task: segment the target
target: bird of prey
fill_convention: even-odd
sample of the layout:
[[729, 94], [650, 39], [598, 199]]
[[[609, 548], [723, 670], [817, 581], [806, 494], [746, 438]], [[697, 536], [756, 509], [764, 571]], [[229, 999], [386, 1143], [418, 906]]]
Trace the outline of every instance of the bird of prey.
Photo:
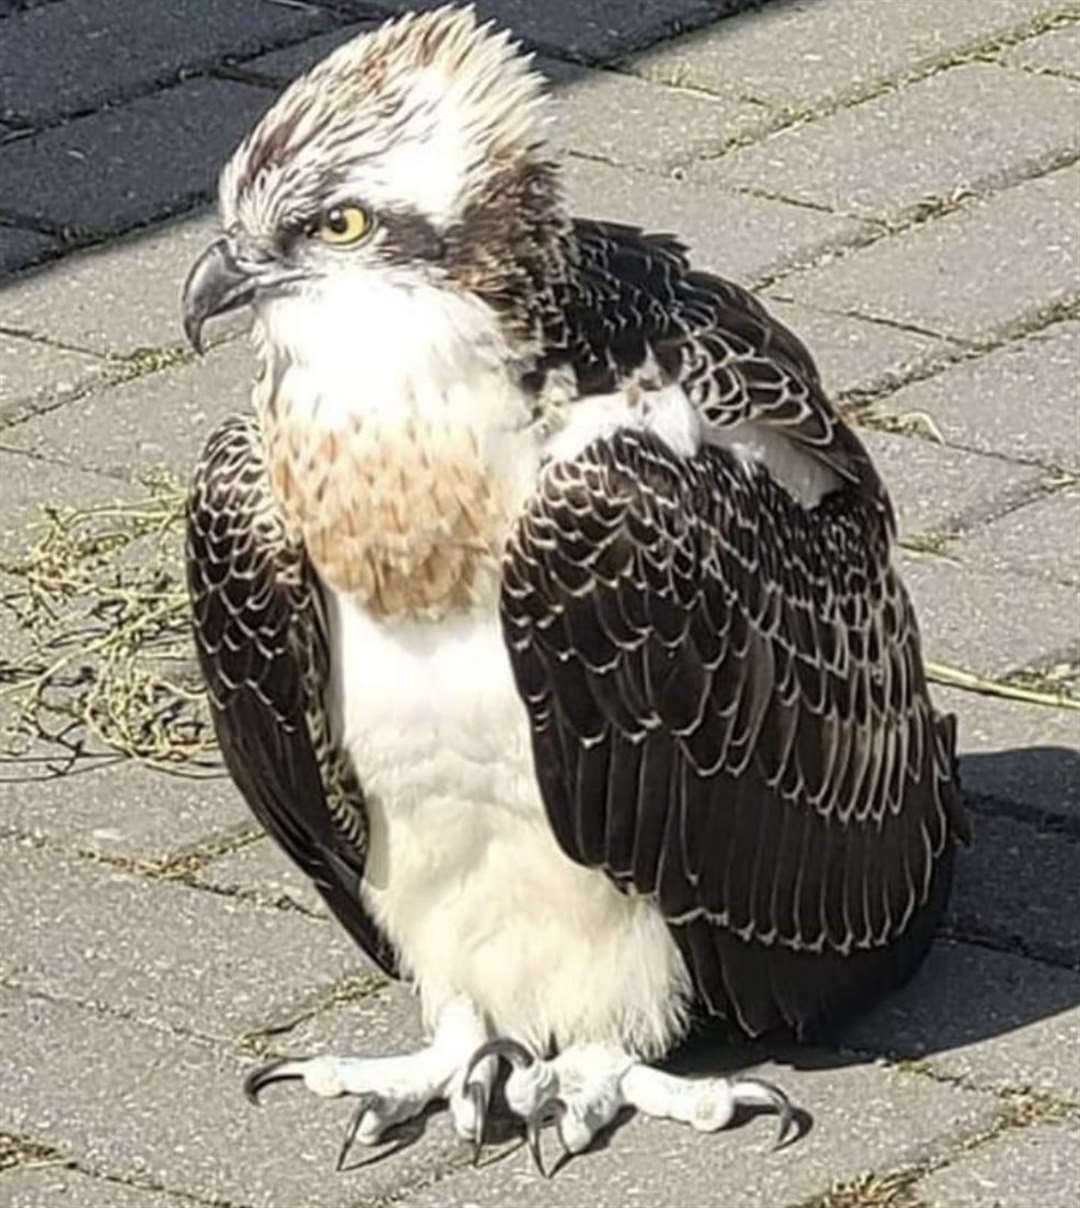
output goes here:
[[198, 652], [225, 763], [251, 808], [373, 962], [415, 987], [431, 1042], [415, 1053], [278, 1060], [248, 1076], [251, 1097], [273, 1079], [297, 1078], [318, 1095], [358, 1095], [347, 1142], [371, 1143], [433, 1101], [448, 1101], [455, 1129], [479, 1148], [499, 1062], [509, 1065], [504, 1097], [538, 1155], [540, 1125], [556, 1121], [563, 1147], [576, 1154], [625, 1106], [715, 1131], [744, 1106], [792, 1116], [786, 1095], [754, 1077], [678, 1077], [656, 1066], [698, 1017], [722, 1016], [752, 1035], [783, 1027], [804, 1035], [907, 978], [923, 956], [948, 894], [956, 840], [967, 835], [954, 772], [954, 723], [931, 708], [913, 609], [890, 558], [895, 524], [887, 493], [863, 446], [829, 400], [808, 349], [741, 287], [692, 267], [676, 238], [569, 216], [542, 136], [543, 84], [517, 45], [461, 8], [401, 17], [342, 46], [287, 89], [240, 144], [219, 181], [223, 233], [192, 267], [183, 298], [186, 331], [198, 350], [207, 318], [250, 303], [260, 370], [250, 417], [229, 419], [209, 439], [187, 502], [189, 582]]

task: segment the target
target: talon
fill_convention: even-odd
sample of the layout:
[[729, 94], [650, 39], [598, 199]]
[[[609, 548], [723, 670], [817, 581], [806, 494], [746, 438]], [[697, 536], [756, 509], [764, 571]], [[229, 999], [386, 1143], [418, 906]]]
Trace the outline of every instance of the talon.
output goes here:
[[779, 1116], [779, 1133], [773, 1145], [773, 1150], [779, 1149], [784, 1143], [788, 1133], [795, 1121], [794, 1107], [788, 1097], [780, 1088], [765, 1080], [754, 1078], [740, 1078], [739, 1085], [747, 1085], [756, 1089], [763, 1097], [757, 1101], [759, 1105], [772, 1108]]
[[257, 1066], [246, 1075], [243, 1082], [243, 1091], [248, 1100], [254, 1105], [259, 1106], [258, 1096], [264, 1087], [274, 1081], [300, 1077], [300, 1073], [293, 1071], [285, 1071], [284, 1067], [292, 1065], [296, 1059], [278, 1058]]
[[352, 1116], [336, 1162], [336, 1171], [341, 1172], [348, 1153], [354, 1142], [364, 1117], [368, 1111], [378, 1111], [382, 1105], [382, 1097], [373, 1092], [365, 1092], [358, 1096], [358, 1101]]
[[474, 1167], [478, 1166], [482, 1151], [484, 1130], [486, 1119], [486, 1089], [478, 1082], [465, 1082], [464, 1091], [473, 1105], [476, 1118], [476, 1128], [473, 1140], [473, 1152], [472, 1163]]
[[473, 1054], [465, 1071], [464, 1082], [468, 1083], [477, 1065], [486, 1058], [493, 1056], [506, 1059], [513, 1067], [520, 1069], [529, 1068], [535, 1061], [534, 1056], [519, 1042], [505, 1037], [489, 1041], [481, 1045]]
[[556, 1097], [545, 1100], [539, 1104], [526, 1120], [526, 1139], [534, 1164], [542, 1177], [549, 1178], [553, 1176], [545, 1169], [541, 1144], [541, 1129], [554, 1121], [561, 1146], [567, 1155], [571, 1152], [564, 1139], [561, 1127], [561, 1120], [566, 1111], [566, 1104], [560, 1099]]

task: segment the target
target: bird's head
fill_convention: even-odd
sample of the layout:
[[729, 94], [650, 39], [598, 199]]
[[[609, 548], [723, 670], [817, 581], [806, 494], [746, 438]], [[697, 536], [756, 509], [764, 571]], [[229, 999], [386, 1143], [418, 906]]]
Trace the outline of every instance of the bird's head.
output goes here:
[[508, 35], [478, 24], [472, 8], [444, 8], [395, 20], [342, 46], [287, 89], [241, 143], [221, 174], [220, 205], [225, 234], [209, 247], [190, 272], [183, 299], [185, 330], [198, 350], [204, 323], [212, 316], [252, 302], [269, 344], [285, 344], [291, 358], [310, 356], [310, 343], [376, 344], [391, 337], [408, 298], [414, 304], [410, 326], [425, 322], [414, 306], [420, 294], [491, 312], [497, 329], [518, 349], [535, 339], [536, 320], [527, 306], [543, 264], [554, 252], [563, 223], [554, 167], [543, 159], [538, 120], [543, 99], [542, 81]]

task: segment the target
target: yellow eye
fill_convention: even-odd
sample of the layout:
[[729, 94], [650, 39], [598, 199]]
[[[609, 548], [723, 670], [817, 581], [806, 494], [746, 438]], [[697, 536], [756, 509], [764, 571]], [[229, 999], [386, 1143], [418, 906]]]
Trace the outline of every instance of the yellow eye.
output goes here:
[[350, 205], [330, 208], [322, 216], [314, 231], [315, 235], [325, 243], [340, 246], [350, 245], [359, 241], [370, 230], [371, 222], [366, 212], [359, 207]]

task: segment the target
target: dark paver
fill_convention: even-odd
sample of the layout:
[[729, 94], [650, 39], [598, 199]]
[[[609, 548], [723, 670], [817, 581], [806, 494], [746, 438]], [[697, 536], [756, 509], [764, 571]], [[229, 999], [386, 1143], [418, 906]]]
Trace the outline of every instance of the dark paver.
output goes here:
[[970, 341], [988, 340], [1054, 314], [1080, 296], [1080, 164], [1016, 186], [985, 201], [971, 203], [962, 210], [785, 281], [785, 287], [798, 301], [903, 323]]
[[1037, 72], [1045, 72], [1080, 79], [1080, 24], [1073, 23], [1060, 26], [1008, 48], [1002, 55], [1003, 61], [1011, 65]]
[[995, 942], [1037, 956], [1046, 956], [1080, 972], [1080, 938], [1075, 923], [1080, 914], [1080, 882], [1075, 874], [1080, 847], [1076, 839], [1063, 836], [1060, 831], [1003, 816], [992, 816], [981, 810], [973, 814], [974, 840], [959, 856], [956, 880], [948, 914], [950, 924], [962, 934], [989, 935]]
[[318, 63], [335, 49], [360, 34], [375, 28], [382, 23], [382, 18], [374, 17], [370, 19], [344, 25], [295, 45], [254, 57], [243, 57], [243, 70], [266, 80], [268, 84], [285, 85]]
[[916, 412], [929, 413], [947, 444], [1043, 463], [1080, 473], [1080, 419], [1073, 403], [1076, 366], [1080, 359], [1080, 323], [1065, 321], [975, 359], [955, 364], [937, 375], [911, 384], [873, 405], [876, 414], [893, 416]]
[[917, 554], [901, 551], [900, 565], [917, 610], [926, 658], [958, 665], [978, 674], [996, 675], [1040, 662], [1077, 642], [1076, 592], [1073, 588], [1016, 575], [983, 570], [932, 554]]
[[[14, 328], [103, 355], [129, 356], [141, 349], [173, 348], [185, 343], [181, 325], [180, 296], [187, 273], [201, 251], [219, 233], [216, 218], [203, 212], [163, 228], [135, 232], [123, 239], [71, 255], [59, 263], [14, 282], [0, 283], [0, 328]], [[249, 323], [246, 314], [219, 320], [207, 334], [212, 340]], [[56, 306], [57, 295], [64, 299], [63, 307]]]
[[1030, 1089], [1075, 1100], [1080, 1091], [1080, 973], [986, 948], [939, 940], [909, 985], [839, 1034], [840, 1041], [868, 1051], [924, 1061], [932, 1071], [998, 1091]]
[[421, 1141], [375, 1164], [339, 1174], [333, 1167], [353, 1107], [348, 1100], [318, 1100], [308, 1094], [268, 1094], [260, 1111], [245, 1101], [239, 1084], [250, 1064], [216, 1047], [115, 1017], [105, 1017], [68, 1004], [34, 999], [0, 989], [0, 1077], [8, 1091], [0, 1102], [0, 1128], [51, 1143], [85, 1167], [118, 1178], [143, 1180], [180, 1195], [253, 1208], [291, 1208], [312, 1203], [322, 1208], [349, 1208], [403, 1191], [470, 1161], [469, 1150], [457, 1140], [444, 1113], [428, 1121]]
[[236, 1041], [250, 1031], [288, 1020], [326, 995], [333, 983], [369, 967], [344, 930], [319, 920], [176, 884], [165, 884], [86, 859], [69, 858], [24, 841], [0, 840], [0, 862], [4, 870], [0, 910], [6, 940], [0, 962], [0, 981], [37, 996], [87, 1003], [160, 1027]]
[[975, 63], [947, 71], [816, 121], [794, 127], [694, 171], [724, 185], [768, 190], [771, 194], [869, 217], [893, 219], [948, 200], [963, 191], [984, 192], [1040, 172], [1080, 150], [1080, 83], [1005, 69], [993, 64]]
[[[1080, 490], [1067, 488], [1012, 511], [962, 542], [957, 551], [963, 558], [997, 570], [1039, 576], [1052, 581], [1080, 586]], [[1080, 654], [1080, 599], [1076, 611], [1076, 629], [1077, 649]]]
[[137, 477], [152, 466], [166, 466], [187, 479], [211, 429], [229, 414], [248, 410], [255, 362], [249, 347], [240, 341], [212, 350], [204, 359], [147, 374], [100, 391], [80, 401], [77, 407], [62, 407], [10, 430], [9, 445], [122, 477]]
[[[879, 6], [856, 0], [784, 0], [732, 19], [712, 38], [686, 37], [653, 49], [635, 59], [632, 68], [652, 78], [740, 96], [801, 113], [877, 90], [881, 84], [950, 60], [958, 52], [991, 42], [1001, 34], [1022, 28], [1050, 7], [1042, 0], [998, 0], [990, 7], [982, 0], [956, 0], [944, 7], [935, 0], [905, 0], [904, 5]], [[786, 70], [777, 70], [778, 47], [782, 51]]]
[[1006, 463], [999, 459], [945, 447], [931, 440], [864, 430], [860, 434], [891, 493], [897, 508], [901, 538], [930, 534], [947, 534], [969, 529], [985, 517], [992, 516], [1031, 497], [1045, 478], [1045, 472], [1035, 467]]
[[114, 232], [183, 210], [211, 193], [220, 166], [267, 104], [266, 91], [229, 81], [198, 79], [49, 130], [33, 139], [17, 142], [4, 150], [4, 172], [0, 182], [0, 209], [61, 227], [96, 233]]
[[55, 400], [105, 378], [114, 368], [103, 358], [83, 352], [56, 346], [32, 339], [0, 334], [0, 426], [22, 412], [21, 403], [47, 394]]
[[847, 218], [809, 211], [777, 201], [732, 195], [684, 182], [649, 178], [647, 186], [635, 175], [603, 163], [571, 158], [563, 162], [563, 176], [573, 212], [593, 218], [628, 222], [654, 231], [676, 232], [689, 247], [696, 266], [748, 284], [796, 263], [807, 261], [829, 247], [850, 242], [864, 234], [864, 225]]
[[287, 38], [301, 38], [328, 26], [331, 14], [313, 6], [288, 6], [244, 0], [200, 0], [197, 18], [184, 6], [165, 0], [113, 0], [105, 6], [93, 0], [67, 0], [19, 15], [5, 27], [0, 42], [0, 118], [14, 116], [20, 121], [34, 124], [65, 114], [95, 110], [109, 99], [179, 80], [184, 72], [213, 65], [227, 53], [251, 53]]
[[930, 1208], [1029, 1208], [1037, 1203], [1042, 1208], [1074, 1208], [1076, 1201], [1074, 1182], [1080, 1163], [1080, 1131], [1072, 1121], [1061, 1121], [1007, 1131], [992, 1143], [954, 1161], [919, 1182], [917, 1192], [920, 1201]]
[[34, 263], [47, 257], [57, 249], [58, 245], [57, 241], [37, 232], [8, 226], [0, 226], [0, 274], [5, 274]]
[[[517, 36], [541, 50], [556, 50], [566, 55], [588, 61], [602, 60], [639, 48], [667, 35], [711, 21], [750, 5], [754, 0], [595, 0], [585, 8], [577, 5], [537, 5], [530, 0], [479, 0], [476, 7], [481, 19], [495, 18], [500, 27], [509, 26]], [[373, 7], [391, 13], [437, 8], [443, 0], [376, 0], [375, 4], [362, 0], [345, 0], [345, 5], [364, 14]]]

